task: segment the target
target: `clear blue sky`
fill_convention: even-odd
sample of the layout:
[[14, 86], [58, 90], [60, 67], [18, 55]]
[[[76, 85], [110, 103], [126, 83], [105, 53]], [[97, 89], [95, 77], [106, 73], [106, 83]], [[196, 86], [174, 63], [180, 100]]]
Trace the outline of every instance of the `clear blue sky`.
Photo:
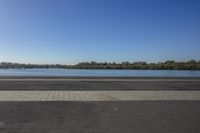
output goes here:
[[107, 61], [111, 62], [130, 61], [143, 61], [152, 62], [163, 61], [171, 59], [182, 61], [193, 59], [200, 60], [200, 0], [0, 0], [0, 61], [5, 61], [25, 63], [49, 63], [72, 64], [84, 61]]

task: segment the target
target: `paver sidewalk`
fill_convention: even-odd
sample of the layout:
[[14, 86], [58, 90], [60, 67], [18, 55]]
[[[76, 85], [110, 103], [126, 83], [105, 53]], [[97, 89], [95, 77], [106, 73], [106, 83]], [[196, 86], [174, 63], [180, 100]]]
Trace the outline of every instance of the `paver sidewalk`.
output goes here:
[[134, 101], [153, 100], [200, 100], [200, 91], [0, 91], [0, 101]]

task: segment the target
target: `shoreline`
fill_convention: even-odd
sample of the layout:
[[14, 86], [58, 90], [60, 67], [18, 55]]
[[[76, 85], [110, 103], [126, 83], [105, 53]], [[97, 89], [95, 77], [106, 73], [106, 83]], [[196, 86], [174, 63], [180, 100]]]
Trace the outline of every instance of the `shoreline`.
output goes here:
[[174, 80], [172, 79], [177, 80], [200, 80], [200, 77], [191, 77], [187, 76], [177, 77], [179, 76], [175, 77], [159, 76], [0, 76], [0, 80], [5, 79], [26, 79], [24, 80], [31, 79], [48, 79], [53, 80], [51, 79], [60, 80], [58, 79], [65, 80], [76, 80], [80, 79], [95, 80], [121, 80], [119, 79], [124, 80], [160, 80], [158, 79], [163, 80]]

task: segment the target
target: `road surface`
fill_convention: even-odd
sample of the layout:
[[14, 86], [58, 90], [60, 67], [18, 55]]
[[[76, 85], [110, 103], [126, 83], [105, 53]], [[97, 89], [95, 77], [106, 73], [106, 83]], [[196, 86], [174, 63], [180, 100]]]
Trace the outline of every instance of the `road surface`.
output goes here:
[[107, 79], [101, 78], [100, 79], [96, 78], [92, 79], [88, 78], [81, 79], [81, 78], [32, 78], [4, 78], [0, 78], [0, 133], [83, 133], [154, 133], [200, 133], [200, 82], [199, 78], [143, 78], [124, 78], [120, 80], [120, 78], [111, 78]]

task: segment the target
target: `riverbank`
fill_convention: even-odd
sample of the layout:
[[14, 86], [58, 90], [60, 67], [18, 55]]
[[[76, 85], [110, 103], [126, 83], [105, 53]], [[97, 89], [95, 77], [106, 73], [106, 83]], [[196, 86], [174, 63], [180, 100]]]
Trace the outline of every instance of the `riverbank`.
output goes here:
[[0, 79], [67, 79], [65, 80], [70, 79], [97, 79], [101, 80], [102, 79], [123, 79], [121, 80], [126, 79], [141, 79], [139, 80], [146, 79], [158, 79], [156, 80], [161, 79], [178, 79], [182, 80], [183, 79], [190, 80], [194, 79], [195, 80], [200, 80], [200, 77], [190, 77], [184, 76], [186, 77], [182, 76], [173, 77], [167, 76], [0, 76]]

